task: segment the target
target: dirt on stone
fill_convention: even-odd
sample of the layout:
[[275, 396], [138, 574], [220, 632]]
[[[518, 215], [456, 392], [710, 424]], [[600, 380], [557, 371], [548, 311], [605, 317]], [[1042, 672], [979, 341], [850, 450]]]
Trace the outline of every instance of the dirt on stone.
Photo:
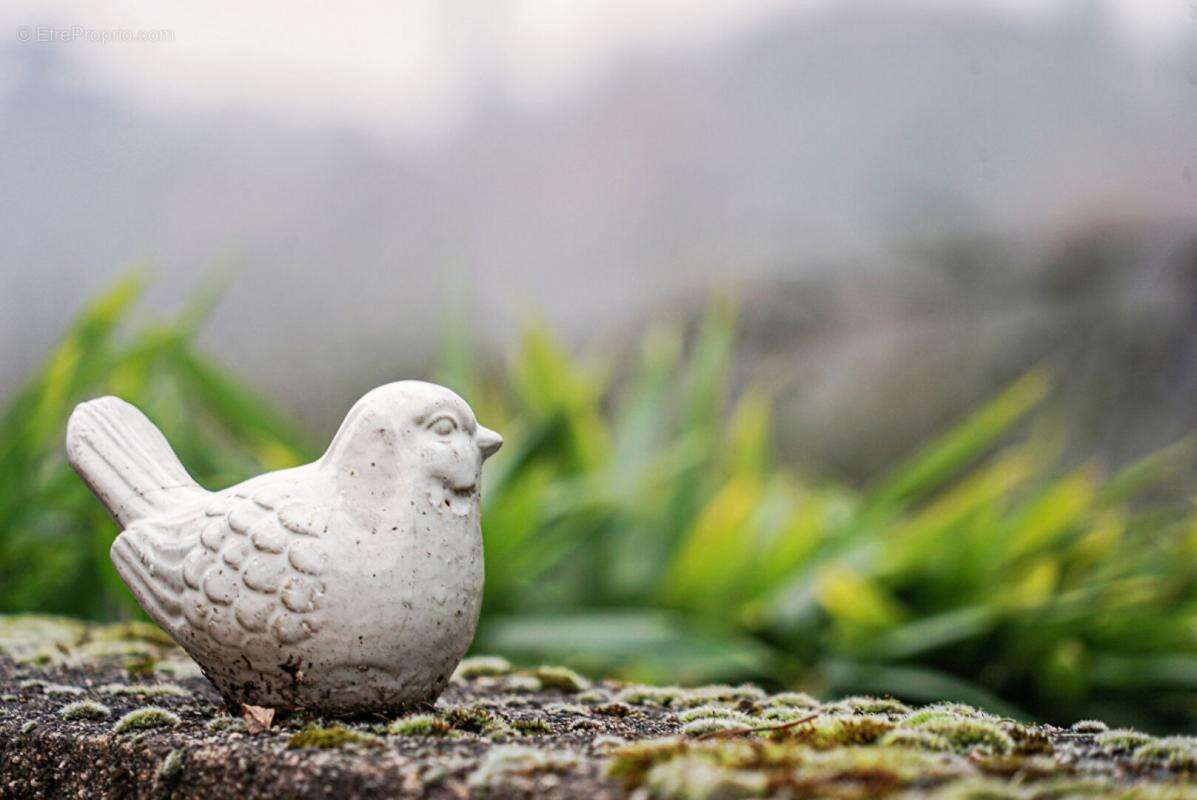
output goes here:
[[798, 692], [768, 694], [753, 686], [657, 687], [588, 680], [562, 667], [515, 668], [501, 658], [467, 658], [436, 705], [400, 716], [331, 720], [300, 712], [272, 717], [253, 710], [247, 721], [229, 714], [219, 695], [178, 648], [149, 625], [98, 626], [48, 617], [0, 616], [0, 797], [181, 797], [232, 798], [480, 797], [615, 798], [837, 797], [1050, 798], [1054, 797], [1196, 798], [1197, 743], [1185, 737], [1159, 738], [1090, 721], [1068, 729], [1019, 723], [951, 702], [914, 709], [890, 698], [854, 697], [824, 703]]

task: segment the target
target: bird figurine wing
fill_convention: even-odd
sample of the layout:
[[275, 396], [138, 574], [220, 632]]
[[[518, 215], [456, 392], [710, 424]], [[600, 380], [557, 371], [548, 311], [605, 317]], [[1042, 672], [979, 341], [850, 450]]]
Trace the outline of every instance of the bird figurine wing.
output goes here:
[[117, 397], [104, 397], [78, 405], [68, 422], [67, 453], [70, 461], [124, 530], [112, 545], [111, 555], [119, 574], [151, 617], [185, 646], [247, 645], [255, 635], [267, 635], [282, 643], [300, 642], [315, 633], [324, 585], [319, 579], [328, 558], [318, 541], [332, 519], [332, 510], [292, 497], [296, 484], [283, 473], [267, 474], [218, 493], [207, 492], [191, 478], [159, 430], [138, 409]]
[[204, 504], [174, 514], [140, 520], [121, 533], [112, 546], [112, 558], [122, 579], [129, 585], [151, 617], [183, 643], [202, 648], [221, 646], [249, 647], [255, 637], [270, 637], [280, 644], [292, 644], [311, 637], [321, 625], [320, 607], [326, 589], [321, 579], [328, 557], [320, 540], [335, 517], [333, 509], [294, 497], [295, 483], [265, 476], [211, 496]]
[[72, 466], [101, 501], [117, 523], [124, 529], [137, 520], [194, 505], [209, 495], [187, 472], [160, 431], [137, 408], [119, 398], [108, 396], [85, 402], [76, 407], [69, 419], [66, 441], [67, 456]]

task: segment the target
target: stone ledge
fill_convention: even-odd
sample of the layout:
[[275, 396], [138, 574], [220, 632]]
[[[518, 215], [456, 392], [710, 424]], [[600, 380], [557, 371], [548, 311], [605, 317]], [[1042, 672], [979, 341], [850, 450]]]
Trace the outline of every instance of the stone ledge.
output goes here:
[[639, 687], [605, 681], [593, 684], [563, 668], [516, 670], [501, 659], [467, 659], [436, 707], [395, 719], [322, 720], [299, 713], [273, 722], [268, 730], [250, 734], [243, 720], [228, 715], [219, 696], [182, 653], [157, 630], [146, 625], [95, 626], [47, 617], [0, 617], [0, 796], [9, 797], [465, 797], [627, 797], [718, 798], [769, 795], [787, 797], [1059, 797], [1197, 798], [1189, 773], [1197, 771], [1197, 743], [1187, 738], [1159, 739], [1090, 722], [1069, 729], [1024, 725], [950, 703], [916, 710], [892, 700], [860, 697], [822, 704], [801, 693], [767, 694], [754, 687]]

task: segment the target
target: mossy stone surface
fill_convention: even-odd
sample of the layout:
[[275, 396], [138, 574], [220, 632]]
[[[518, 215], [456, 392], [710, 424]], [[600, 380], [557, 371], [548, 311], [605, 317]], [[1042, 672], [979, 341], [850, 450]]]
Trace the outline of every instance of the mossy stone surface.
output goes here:
[[252, 734], [178, 650], [142, 625], [98, 626], [46, 617], [0, 617], [0, 797], [78, 796], [247, 798], [292, 797], [562, 798], [708, 800], [731, 797], [940, 798], [1051, 798], [1094, 797], [1197, 799], [1197, 740], [1106, 729], [1098, 720], [1067, 727], [1020, 724], [957, 703], [912, 709], [887, 697], [815, 698], [795, 692], [770, 695], [752, 686], [646, 687], [484, 658], [458, 674], [437, 704], [395, 717], [329, 720], [301, 713], [277, 716], [269, 730]]

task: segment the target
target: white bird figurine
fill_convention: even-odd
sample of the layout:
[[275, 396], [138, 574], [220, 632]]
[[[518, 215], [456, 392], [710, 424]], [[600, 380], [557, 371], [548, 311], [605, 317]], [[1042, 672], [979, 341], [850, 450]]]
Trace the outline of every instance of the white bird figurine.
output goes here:
[[265, 474], [216, 493], [205, 490], [190, 477], [159, 430], [137, 408], [113, 396], [79, 404], [67, 423], [68, 460], [123, 529], [110, 550], [117, 571], [146, 612], [188, 652], [229, 703], [341, 715], [390, 711], [435, 700], [471, 643], [481, 605], [483, 562], [479, 501], [481, 464], [503, 444], [500, 435], [478, 424], [470, 407], [450, 389], [418, 381], [401, 381], [373, 389], [354, 405], [322, 458], [307, 465]]

